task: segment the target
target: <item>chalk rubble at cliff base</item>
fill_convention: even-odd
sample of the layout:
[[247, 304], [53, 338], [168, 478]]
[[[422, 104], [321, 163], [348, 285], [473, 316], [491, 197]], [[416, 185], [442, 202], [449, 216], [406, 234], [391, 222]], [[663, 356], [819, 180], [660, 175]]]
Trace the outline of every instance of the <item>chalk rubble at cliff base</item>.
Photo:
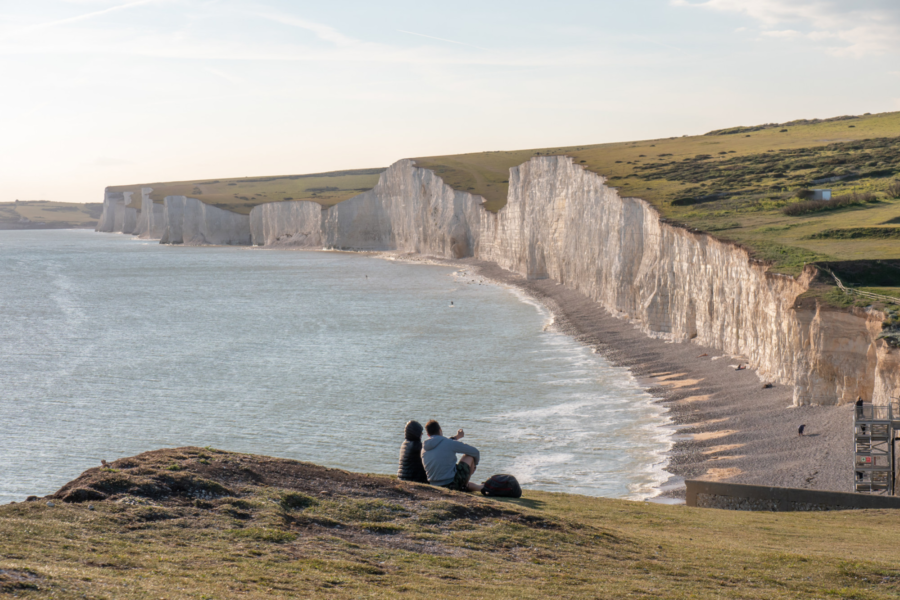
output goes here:
[[809, 268], [798, 278], [769, 273], [766, 266], [750, 260], [747, 251], [703, 233], [694, 232], [662, 222], [657, 211], [646, 200], [620, 197], [603, 177], [587, 171], [565, 156], [536, 157], [510, 170], [508, 202], [497, 214], [484, 210], [482, 198], [450, 188], [433, 171], [416, 168], [412, 160], [400, 160], [383, 173], [374, 189], [326, 209], [311, 201], [287, 201], [256, 206], [246, 217], [182, 196], [166, 197], [161, 218], [146, 192], [140, 217], [122, 192], [107, 192], [97, 230], [133, 233], [165, 243], [191, 245], [248, 245], [416, 253], [446, 258], [476, 257], [533, 279], [548, 278], [583, 293], [614, 314], [632, 322], [648, 335], [678, 342], [688, 341], [746, 357], [763, 378], [794, 387], [794, 404], [842, 404], [861, 396], [881, 405], [888, 402], [892, 390], [900, 389], [900, 352], [878, 339], [884, 315], [878, 311], [838, 311], [794, 305], [798, 296], [807, 290], [815, 271]]

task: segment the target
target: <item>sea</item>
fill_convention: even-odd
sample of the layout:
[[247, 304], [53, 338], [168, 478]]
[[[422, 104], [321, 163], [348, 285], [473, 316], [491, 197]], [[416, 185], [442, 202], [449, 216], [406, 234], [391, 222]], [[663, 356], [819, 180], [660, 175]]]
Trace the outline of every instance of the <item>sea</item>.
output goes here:
[[466, 431], [463, 441], [479, 448], [482, 457], [475, 480], [499, 473], [515, 474], [524, 488], [637, 500], [652, 497], [669, 475], [664, 471], [674, 429], [665, 412], [630, 373], [553, 328], [553, 314], [518, 290], [492, 283], [460, 267], [400, 262], [363, 254], [228, 247], [183, 247], [84, 230], [0, 231], [0, 504], [50, 494], [87, 469], [115, 459], [165, 447], [196, 446], [290, 458], [358, 472], [395, 474], [406, 421], [437, 419], [445, 432]]

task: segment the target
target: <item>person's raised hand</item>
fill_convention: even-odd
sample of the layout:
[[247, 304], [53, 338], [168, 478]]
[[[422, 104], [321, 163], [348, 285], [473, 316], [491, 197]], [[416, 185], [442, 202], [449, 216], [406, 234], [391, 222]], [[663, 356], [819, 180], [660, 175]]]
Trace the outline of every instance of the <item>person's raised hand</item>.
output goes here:
[[459, 440], [460, 439], [464, 437], [464, 432], [462, 428], [458, 429], [455, 439]]

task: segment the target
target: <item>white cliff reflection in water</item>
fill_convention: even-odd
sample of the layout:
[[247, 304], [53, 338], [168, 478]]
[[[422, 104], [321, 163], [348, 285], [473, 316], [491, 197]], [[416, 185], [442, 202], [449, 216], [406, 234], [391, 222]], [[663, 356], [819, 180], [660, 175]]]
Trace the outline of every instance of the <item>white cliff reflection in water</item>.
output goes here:
[[0, 503], [51, 493], [102, 459], [109, 460], [159, 448], [192, 445], [292, 458], [355, 471], [394, 474], [405, 420], [437, 418], [448, 431], [463, 427], [484, 456], [476, 478], [499, 472], [514, 473], [527, 488], [616, 497], [645, 498], [665, 476], [662, 470], [670, 443], [667, 417], [624, 369], [616, 368], [567, 337], [546, 329], [549, 313], [518, 293], [499, 286], [470, 284], [450, 268], [396, 263], [351, 254], [218, 248], [183, 248], [84, 231], [1, 231], [0, 244]]

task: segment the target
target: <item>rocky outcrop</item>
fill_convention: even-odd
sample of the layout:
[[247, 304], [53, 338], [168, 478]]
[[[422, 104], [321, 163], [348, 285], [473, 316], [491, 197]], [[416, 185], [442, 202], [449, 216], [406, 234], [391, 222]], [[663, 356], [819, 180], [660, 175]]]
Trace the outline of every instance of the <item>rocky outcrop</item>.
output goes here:
[[196, 199], [183, 196], [167, 196], [164, 201], [164, 215], [165, 228], [159, 242], [166, 244], [180, 244], [196, 246], [205, 245], [247, 245], [251, 243], [250, 221], [249, 216], [234, 213], [203, 203]]

